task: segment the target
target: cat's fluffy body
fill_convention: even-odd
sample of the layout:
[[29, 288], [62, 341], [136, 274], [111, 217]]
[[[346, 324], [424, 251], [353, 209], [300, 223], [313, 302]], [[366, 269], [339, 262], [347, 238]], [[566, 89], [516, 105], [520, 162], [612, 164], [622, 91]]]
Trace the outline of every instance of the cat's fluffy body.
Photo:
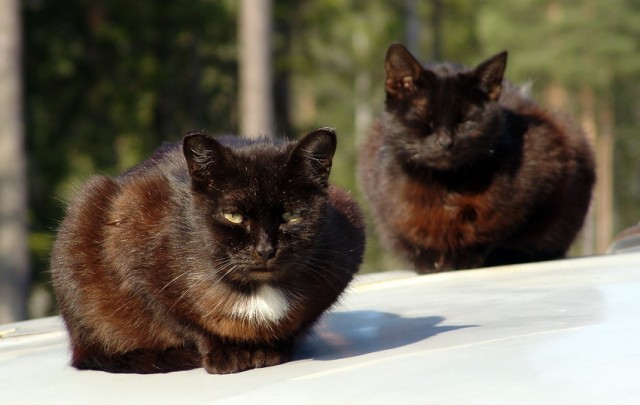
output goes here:
[[362, 188], [369, 201], [377, 230], [384, 244], [409, 262], [420, 273], [559, 258], [564, 256], [582, 225], [590, 203], [592, 189], [595, 179], [592, 152], [582, 131], [567, 120], [545, 110], [529, 99], [523, 91], [503, 80], [507, 56], [505, 52], [490, 58], [473, 69], [447, 64], [436, 64], [422, 67], [404, 47], [396, 43], [388, 49], [386, 60], [386, 95], [385, 110], [361, 145], [359, 160], [359, 176]]
[[335, 145], [335, 133], [321, 128], [298, 142], [279, 142], [268, 139], [252, 141], [229, 137], [214, 139], [198, 133], [186, 136], [183, 144], [166, 145], [146, 161], [118, 177], [93, 176], [69, 207], [53, 249], [52, 262], [53, 281], [60, 308], [71, 336], [72, 366], [116, 372], [154, 373], [202, 367], [211, 373], [227, 373], [282, 363], [290, 358], [293, 343], [338, 299], [362, 261], [364, 233], [359, 209], [347, 193], [327, 183]]

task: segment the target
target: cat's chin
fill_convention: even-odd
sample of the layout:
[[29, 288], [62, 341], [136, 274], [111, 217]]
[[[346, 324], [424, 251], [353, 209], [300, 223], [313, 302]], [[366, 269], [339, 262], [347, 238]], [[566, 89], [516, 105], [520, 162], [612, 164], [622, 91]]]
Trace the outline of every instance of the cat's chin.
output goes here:
[[247, 272], [254, 274], [271, 274], [276, 272], [278, 267], [274, 266], [262, 266], [260, 267], [253, 267], [247, 268]]
[[446, 172], [459, 170], [466, 166], [469, 161], [476, 162], [470, 156], [466, 156], [467, 160], [461, 159], [457, 156], [447, 155], [434, 155], [423, 154], [406, 159], [410, 167], [419, 168], [441, 172]]
[[443, 162], [435, 161], [433, 162], [427, 162], [426, 167], [433, 170], [443, 172], [453, 170], [457, 167], [449, 162]]
[[455, 170], [458, 166], [453, 155], [447, 154], [428, 153], [427, 151], [420, 151], [416, 153], [406, 153], [409, 152], [404, 150], [396, 154], [396, 156], [399, 162], [404, 162], [405, 167], [411, 170], [415, 169], [443, 171]]
[[409, 162], [413, 167], [442, 172], [458, 169], [458, 165], [446, 158], [421, 157], [420, 159], [410, 159]]
[[282, 276], [281, 272], [276, 268], [258, 267], [236, 267], [236, 269], [231, 273], [226, 274], [222, 280], [232, 285], [244, 286], [251, 285], [260, 285], [260, 284], [277, 282]]
[[254, 281], [258, 281], [262, 282], [269, 281], [273, 280], [279, 272], [279, 267], [274, 265], [268, 266], [262, 265], [264, 266], [253, 266], [247, 267], [243, 269], [243, 273], [249, 278], [253, 279]]

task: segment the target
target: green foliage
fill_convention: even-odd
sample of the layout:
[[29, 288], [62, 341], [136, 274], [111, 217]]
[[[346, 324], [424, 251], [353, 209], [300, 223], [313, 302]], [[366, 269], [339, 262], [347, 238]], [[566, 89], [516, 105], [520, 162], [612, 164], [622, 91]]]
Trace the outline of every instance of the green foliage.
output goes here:
[[[26, 127], [28, 139], [33, 262], [38, 281], [45, 281], [49, 245], [66, 201], [77, 183], [94, 173], [116, 174], [138, 162], [164, 141], [176, 140], [187, 131], [204, 129], [213, 134], [234, 133], [237, 128], [236, 2], [229, 0], [177, 0], [172, 2], [108, 0], [66, 0], [48, 1], [26, 0], [23, 4]], [[507, 76], [514, 82], [532, 81], [537, 93], [553, 82], [569, 90], [569, 112], [580, 113], [576, 94], [585, 84], [597, 91], [598, 98], [616, 105], [616, 166], [618, 226], [624, 226], [639, 220], [638, 145], [640, 52], [640, 2], [634, 0], [593, 1], [511, 0], [466, 1], [460, 0], [416, 1], [417, 54], [422, 61], [433, 60], [437, 48], [444, 60], [473, 65], [504, 48], [510, 51]], [[320, 126], [336, 127], [340, 141], [331, 179], [355, 194], [365, 209], [367, 205], [359, 192], [355, 176], [358, 144], [383, 106], [383, 58], [390, 42], [405, 42], [407, 17], [403, 2], [316, 0], [312, 1], [274, 0], [274, 62], [277, 132], [293, 138]], [[381, 247], [371, 229], [364, 271], [378, 271], [403, 266]]]
[[[235, 97], [236, 79], [235, 36], [235, 16], [224, 1], [178, 1], [169, 3], [149, 1], [84, 1], [60, 0], [53, 2], [27, 1], [23, 8], [24, 30], [25, 104], [29, 162], [31, 227], [36, 235], [52, 234], [63, 214], [63, 201], [68, 200], [75, 185], [92, 173], [117, 173], [135, 164], [165, 140], [178, 140], [185, 131], [205, 129], [213, 133], [230, 132], [236, 127]], [[46, 263], [36, 259], [35, 278], [44, 279]], [[32, 244], [35, 259], [45, 255], [46, 246], [39, 242]]]
[[486, 52], [494, 52], [502, 48], [512, 51], [509, 63], [509, 73], [524, 78], [528, 76], [543, 82], [555, 81], [570, 89], [579, 89], [587, 85], [599, 91], [608, 90], [617, 75], [637, 74], [640, 67], [640, 55], [637, 51], [640, 28], [639, 2], [632, 0], [616, 0], [607, 2], [588, 0], [570, 2], [553, 0], [524, 0], [518, 1], [494, 0], [483, 3], [478, 15], [478, 29], [481, 41], [486, 47], [489, 43], [493, 49]]
[[616, 141], [614, 153], [614, 177], [617, 185], [615, 194], [616, 202], [616, 227], [617, 231], [640, 222], [640, 183], [638, 179], [640, 174], [640, 140], [638, 124], [640, 120], [640, 86], [625, 79], [616, 81], [615, 85], [616, 103], [615, 111], [618, 124], [616, 130]]

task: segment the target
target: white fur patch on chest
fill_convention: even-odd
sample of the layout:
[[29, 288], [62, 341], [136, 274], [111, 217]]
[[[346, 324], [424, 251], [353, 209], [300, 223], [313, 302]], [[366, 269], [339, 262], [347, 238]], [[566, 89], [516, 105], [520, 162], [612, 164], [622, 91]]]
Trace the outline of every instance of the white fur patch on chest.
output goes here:
[[240, 297], [231, 310], [233, 316], [254, 323], [274, 323], [283, 319], [287, 314], [291, 305], [284, 293], [280, 290], [265, 284], [258, 288], [253, 294]]

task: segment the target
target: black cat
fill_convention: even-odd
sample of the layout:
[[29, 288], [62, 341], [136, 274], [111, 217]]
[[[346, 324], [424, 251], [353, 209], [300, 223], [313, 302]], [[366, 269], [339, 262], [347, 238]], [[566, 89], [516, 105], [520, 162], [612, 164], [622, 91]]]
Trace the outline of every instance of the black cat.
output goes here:
[[589, 206], [595, 178], [592, 152], [583, 132], [570, 122], [538, 106], [519, 89], [503, 80], [507, 57], [507, 52], [499, 53], [471, 69], [449, 64], [436, 64], [422, 67], [401, 44], [393, 44], [386, 54], [385, 110], [362, 144], [359, 156], [359, 176], [362, 188], [372, 207], [375, 224], [383, 242], [392, 250], [410, 262], [419, 273], [560, 258], [564, 256], [582, 225]]
[[282, 363], [289, 360], [294, 343], [341, 294], [361, 264], [364, 246], [364, 231], [359, 208], [347, 193], [327, 183], [337, 140], [332, 129], [318, 129], [297, 142], [279, 142], [267, 139], [252, 141], [229, 137], [215, 139], [199, 133], [186, 135], [182, 145], [165, 146], [149, 159], [117, 178], [100, 176], [92, 178], [71, 204], [54, 246], [52, 260], [53, 282], [60, 309], [70, 333], [73, 367], [114, 372], [153, 373], [203, 367], [210, 373], [230, 373]]

